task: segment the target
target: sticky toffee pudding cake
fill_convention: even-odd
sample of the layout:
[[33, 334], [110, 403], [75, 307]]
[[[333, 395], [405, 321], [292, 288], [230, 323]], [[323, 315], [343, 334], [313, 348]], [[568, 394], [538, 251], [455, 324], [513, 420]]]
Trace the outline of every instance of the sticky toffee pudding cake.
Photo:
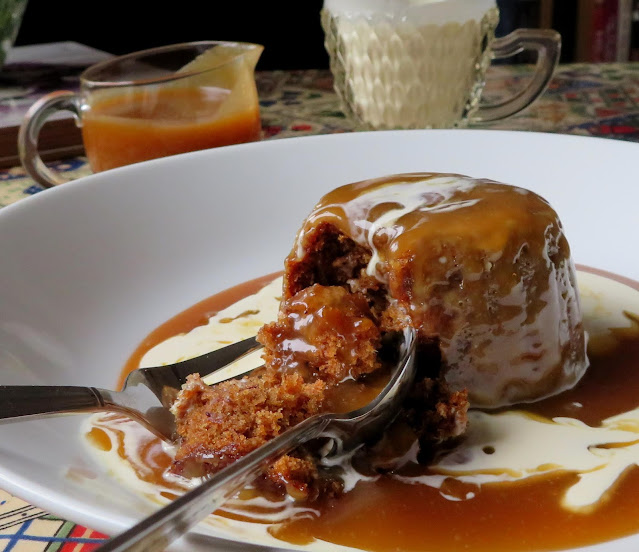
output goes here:
[[416, 328], [424, 342], [436, 340], [443, 356], [445, 380], [456, 390], [467, 389], [472, 405], [491, 408], [539, 399], [573, 387], [587, 369], [584, 334], [570, 250], [557, 214], [544, 199], [530, 191], [487, 180], [452, 174], [419, 173], [398, 175], [344, 186], [326, 195], [305, 220], [286, 263], [284, 291], [285, 300], [311, 284], [342, 285], [365, 295], [378, 310], [383, 332], [409, 324]]
[[[372, 400], [389, 370], [382, 344], [407, 325], [419, 332], [419, 377], [397, 420], [379, 440], [358, 451], [352, 462], [364, 473], [386, 473], [413, 459], [426, 464], [439, 448], [464, 433], [469, 405], [493, 408], [541, 399], [574, 387], [586, 370], [585, 339], [570, 250], [556, 213], [543, 198], [529, 191], [500, 183], [453, 174], [420, 173], [399, 175], [342, 186], [323, 197], [304, 222], [285, 264], [281, 306], [276, 321], [261, 327], [257, 338], [264, 346], [264, 367], [246, 376], [209, 387], [193, 374], [173, 406], [181, 441], [171, 470], [184, 476], [212, 474], [302, 420], [321, 411], [349, 411]], [[312, 444], [276, 461], [263, 476], [261, 486], [305, 501], [343, 492], [339, 471], [325, 469]]]

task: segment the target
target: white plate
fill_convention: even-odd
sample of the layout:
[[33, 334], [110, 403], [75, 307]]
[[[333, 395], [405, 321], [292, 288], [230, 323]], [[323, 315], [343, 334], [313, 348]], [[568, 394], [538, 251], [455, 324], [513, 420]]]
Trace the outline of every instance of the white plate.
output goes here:
[[[3, 384], [74, 384], [113, 387], [126, 358], [149, 331], [190, 305], [229, 286], [280, 269], [299, 224], [322, 194], [343, 183], [399, 172], [420, 171], [454, 172], [499, 180], [534, 190], [548, 199], [562, 219], [577, 262], [639, 280], [639, 262], [637, 233], [639, 189], [635, 176], [639, 145], [599, 139], [545, 134], [460, 130], [359, 133], [253, 143], [157, 160], [99, 174], [39, 194], [0, 211], [0, 367]], [[91, 463], [78, 434], [83, 415], [1, 424], [0, 429], [0, 487], [56, 514], [110, 534], [117, 533], [150, 511], [148, 503], [114, 484]], [[635, 536], [589, 548], [603, 552], [637, 550], [639, 538]], [[96, 473], [91, 485], [76, 485], [68, 473]], [[200, 539], [178, 548], [205, 549], [212, 541]], [[233, 545], [216, 543], [216, 550], [236, 549]]]

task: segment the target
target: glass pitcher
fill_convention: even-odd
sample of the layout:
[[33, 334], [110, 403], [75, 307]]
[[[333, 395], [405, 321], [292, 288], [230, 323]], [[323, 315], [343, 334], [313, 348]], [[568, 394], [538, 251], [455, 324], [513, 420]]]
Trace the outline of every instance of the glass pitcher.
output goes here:
[[18, 145], [22, 164], [32, 178], [46, 187], [62, 183], [62, 179], [47, 168], [39, 157], [37, 149], [38, 134], [45, 121], [54, 113], [61, 110], [71, 111], [82, 130], [83, 143], [92, 171], [97, 172], [155, 158], [214, 147], [259, 140], [261, 136], [258, 96], [254, 76], [254, 69], [263, 50], [262, 45], [246, 43], [205, 41], [161, 47], [115, 58], [92, 66], [80, 76], [80, 93], [65, 91], [54, 92], [38, 100], [26, 114], [18, 136]]

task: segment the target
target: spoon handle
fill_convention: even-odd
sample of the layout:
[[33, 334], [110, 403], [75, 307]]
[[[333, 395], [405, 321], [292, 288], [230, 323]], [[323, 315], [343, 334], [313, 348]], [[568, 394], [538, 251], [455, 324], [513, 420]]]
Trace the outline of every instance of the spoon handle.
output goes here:
[[192, 490], [183, 495], [126, 531], [110, 540], [99, 548], [99, 552], [145, 552], [162, 550], [175, 540], [186, 533], [196, 524], [225, 503], [236, 491], [256, 477], [265, 466], [309, 440], [319, 436], [329, 423], [329, 417], [322, 415], [317, 415], [306, 420], [288, 430], [214, 475]]

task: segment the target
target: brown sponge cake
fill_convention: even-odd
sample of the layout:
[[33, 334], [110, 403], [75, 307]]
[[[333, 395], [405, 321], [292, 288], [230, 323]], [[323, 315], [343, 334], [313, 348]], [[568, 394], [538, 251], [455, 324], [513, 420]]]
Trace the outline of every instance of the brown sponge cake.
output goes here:
[[543, 198], [527, 190], [487, 180], [452, 174], [419, 173], [398, 175], [343, 186], [325, 195], [307, 218], [286, 261], [284, 296], [288, 297], [313, 284], [347, 285], [367, 293], [373, 307], [377, 306], [384, 331], [410, 324], [416, 328], [423, 340], [438, 340], [446, 367], [445, 378], [454, 389], [467, 389], [472, 405], [494, 407], [542, 398], [574, 386], [586, 369], [585, 341], [570, 249], [557, 214]]
[[[559, 218], [547, 202], [531, 191], [487, 180], [452, 174], [417, 173], [397, 175], [343, 186], [324, 196], [303, 223], [285, 264], [283, 296], [277, 320], [259, 330], [258, 339], [264, 346], [265, 367], [238, 380], [227, 381], [210, 388], [193, 375], [174, 405], [181, 440], [173, 470], [184, 475], [213, 473], [310, 416], [325, 411], [349, 411], [368, 403], [380, 390], [391, 367], [382, 361], [383, 342], [410, 325], [419, 335], [417, 379], [391, 428], [358, 452], [358, 462], [365, 470], [388, 471], [418, 443], [418, 462], [427, 462], [439, 445], [465, 432], [469, 403], [489, 408], [536, 400], [574, 386], [588, 366], [573, 260]], [[266, 471], [261, 483], [302, 500], [342, 491], [338, 473], [323, 471], [310, 445], [280, 459]]]

